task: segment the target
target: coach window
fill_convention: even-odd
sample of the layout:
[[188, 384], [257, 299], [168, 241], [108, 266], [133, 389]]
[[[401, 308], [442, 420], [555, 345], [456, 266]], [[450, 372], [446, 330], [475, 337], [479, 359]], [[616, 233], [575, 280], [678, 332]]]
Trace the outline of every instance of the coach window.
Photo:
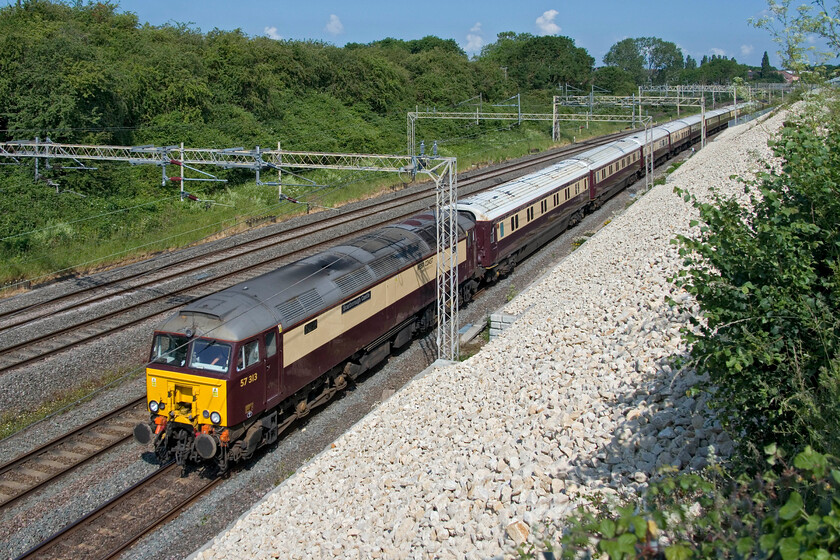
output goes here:
[[544, 200], [542, 201], [541, 202], [541, 212], [543, 213], [547, 212], [547, 202], [548, 201]]
[[499, 234], [499, 238], [500, 240], [503, 236], [504, 238], [504, 224], [503, 222], [498, 224]]
[[559, 205], [559, 193], [555, 193], [553, 197], [553, 204], [555, 207]]
[[308, 334], [317, 329], [317, 319], [305, 325], [304, 330], [304, 334]]

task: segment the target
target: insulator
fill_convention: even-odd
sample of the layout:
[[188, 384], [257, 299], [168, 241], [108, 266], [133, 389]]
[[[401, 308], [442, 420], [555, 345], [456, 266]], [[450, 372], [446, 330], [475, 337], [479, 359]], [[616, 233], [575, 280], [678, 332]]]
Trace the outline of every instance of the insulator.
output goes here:
[[171, 159], [170, 158], [169, 163], [173, 165], [180, 166], [182, 165], [182, 162], [178, 160]]
[[169, 177], [168, 179], [173, 182], [179, 182], [183, 179], [181, 177], [175, 176], [173, 177]]

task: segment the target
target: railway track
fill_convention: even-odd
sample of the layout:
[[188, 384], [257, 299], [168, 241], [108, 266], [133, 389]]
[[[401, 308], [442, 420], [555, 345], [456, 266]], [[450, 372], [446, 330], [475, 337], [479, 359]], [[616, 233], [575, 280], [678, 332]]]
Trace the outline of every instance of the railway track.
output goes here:
[[[419, 211], [422, 203], [433, 198], [434, 188], [430, 185], [415, 192], [408, 192], [398, 198], [347, 211], [337, 216], [326, 213], [313, 223], [291, 228], [279, 234], [266, 234], [241, 244], [201, 255], [187, 256], [148, 271], [138, 272], [107, 282], [73, 291], [46, 301], [0, 312], [0, 335], [8, 342], [0, 344], [0, 374], [33, 363], [119, 331], [181, 306], [195, 298], [211, 293], [275, 268], [283, 261], [298, 257], [323, 245], [356, 236], [370, 228], [362, 228], [302, 250], [277, 253], [284, 245], [328, 229], [354, 223], [385, 211], [400, 212], [393, 220], [403, 219]], [[515, 173], [523, 169], [561, 159], [626, 134], [622, 132], [504, 167], [496, 170], [480, 172], [461, 182], [459, 186], [470, 194], [482, 189], [478, 185], [483, 181]], [[251, 257], [256, 263], [241, 264], [232, 272], [214, 273], [211, 268], [225, 262], [228, 266], [233, 260], [246, 261]], [[93, 318], [73, 320], [73, 314], [97, 306]], [[17, 336], [17, 341], [8, 341], [25, 329], [33, 331], [31, 335]], [[142, 300], [126, 304], [123, 300]]]
[[118, 445], [131, 439], [133, 427], [146, 410], [145, 398], [140, 398], [95, 419], [90, 422], [5, 464], [0, 467], [0, 512], [10, 507], [15, 503], [54, 482], [64, 475], [102, 455]]
[[185, 509], [220, 483], [224, 479], [199, 476], [182, 477], [180, 467], [171, 462], [82, 518], [67, 526], [49, 538], [18, 557], [18, 560], [31, 559], [92, 559], [103, 560], [117, 557], [130, 546], [162, 524], [177, 516]]
[[[148, 513], [158, 509], [144, 506], [139, 501], [133, 506], [120, 506], [119, 503], [127, 503], [128, 498], [118, 496], [104, 505], [102, 509], [89, 515], [64, 529], [49, 540], [24, 554], [21, 558], [78, 557], [112, 558], [141, 538], [145, 532], [150, 532], [162, 523], [177, 516], [186, 506], [212, 487], [213, 481], [207, 488], [198, 490], [181, 500], [175, 500], [171, 497], [157, 498], [156, 504], [178, 502], [169, 512], [152, 522]], [[60, 448], [59, 442], [72, 438], [74, 434], [69, 434], [14, 461], [0, 467], [0, 511], [21, 499], [38, 491], [68, 472], [104, 453], [109, 449], [131, 438], [131, 428], [137, 420], [146, 410], [144, 397], [132, 403], [136, 408], [130, 415], [130, 419], [122, 423], [120, 437], [107, 446], [103, 445], [101, 451], [91, 451], [88, 457], [77, 457], [77, 462], [63, 471], [54, 473], [40, 481], [34, 480], [26, 487], [17, 487], [14, 491], [4, 492], [2, 483], [5, 478], [26, 485], [28, 470], [46, 470], [40, 465], [51, 461], [44, 448], [49, 446]], [[105, 510], [108, 509], [119, 511], [129, 511], [142, 512], [143, 524], [147, 527], [143, 532], [118, 538], [114, 535], [120, 532], [108, 527], [110, 516]], [[212, 286], [211, 282], [220, 280], [221, 276], [198, 281], [180, 291], [170, 292], [157, 296], [156, 301], [171, 299], [166, 310], [180, 307], [186, 301], [203, 294], [205, 289], [208, 293], [222, 288]], [[66, 307], [73, 310], [90, 304], [95, 297], [104, 300], [116, 296], [112, 293], [98, 293], [104, 286], [96, 286], [62, 297]], [[199, 263], [196, 269], [206, 269], [208, 257], [216, 262], [230, 258], [227, 253], [213, 254], [189, 258], [161, 267], [154, 272], [167, 271], [163, 274], [171, 277], [186, 274], [183, 270], [174, 271], [176, 267], [185, 263]], [[275, 261], [293, 256], [297, 252], [292, 252], [276, 259], [263, 262], [256, 266], [238, 270], [224, 275], [231, 284], [244, 280], [237, 275], [247, 274], [251, 276], [260, 273], [259, 267], [265, 267], [269, 271], [277, 266]], [[108, 542], [125, 541], [113, 550], [104, 545], [89, 547], [89, 541], [73, 535], [104, 535], [103, 539]], [[516, 170], [569, 156], [569, 151], [561, 154], [554, 154], [550, 157], [517, 165]], [[110, 292], [138, 290], [137, 286], [128, 287], [116, 285], [125, 282], [126, 278], [121, 278], [108, 288], [103, 288]], [[160, 283], [160, 276], [151, 279], [151, 273], [143, 272], [132, 276], [149, 284]], [[240, 250], [248, 244], [248, 253], [257, 253], [265, 248], [248, 243], [237, 246]], [[290, 231], [281, 233], [283, 243], [288, 242], [290, 235], [308, 235], [299, 231], [295, 233]], [[471, 177], [472, 183], [494, 177], [490, 174], [482, 172], [481, 179]], [[71, 301], [81, 292], [88, 294], [88, 298], [81, 301]], [[138, 489], [143, 484], [139, 484], [134, 490], [139, 496], [152, 491]], [[53, 354], [82, 343], [77, 341], [64, 348], [51, 351]], [[142, 481], [146, 484], [169, 486], [169, 482], [152, 482]], [[31, 312], [36, 306], [30, 306], [25, 309], [20, 309], [17, 313]], [[381, 207], [377, 206], [369, 210], [370, 214], [381, 212]], [[354, 217], [348, 217], [344, 223], [359, 219], [358, 213], [354, 213]], [[90, 334], [87, 339], [104, 336], [102, 332]], [[133, 521], [126, 522], [125, 513], [120, 525], [134, 525]], [[47, 304], [37, 304], [47, 311], [50, 304], [56, 304], [54, 300]], [[323, 244], [333, 244], [342, 237], [334, 237]], [[66, 328], [67, 332], [79, 330], [78, 324]], [[15, 327], [0, 326], [0, 334]], [[357, 236], [361, 231], [357, 230], [347, 234], [346, 237]], [[88, 536], [83, 538], [96, 542], [97, 536]], [[2, 317], [15, 317], [15, 312], [3, 314]], [[153, 314], [129, 323], [135, 324], [146, 319]], [[274, 234], [260, 239], [267, 240], [278, 235]], [[113, 329], [117, 330], [127, 327], [127, 323]], [[90, 430], [90, 427], [82, 427], [79, 431]], [[309, 246], [307, 250], [314, 250], [318, 246]], [[29, 361], [34, 361], [43, 357], [34, 357]], [[582, 147], [578, 146], [580, 151], [591, 146]], [[201, 289], [203, 293], [196, 293], [195, 289]], [[405, 202], [401, 204], [410, 206], [411, 202]], [[270, 243], [274, 243], [278, 239], [271, 239]], [[504, 173], [511, 173], [509, 167]], [[370, 228], [380, 227], [380, 223]], [[461, 185], [468, 183], [461, 180]], [[407, 215], [416, 212], [411, 210]], [[101, 317], [93, 321], [101, 321]], [[181, 483], [173, 482], [176, 486]]]

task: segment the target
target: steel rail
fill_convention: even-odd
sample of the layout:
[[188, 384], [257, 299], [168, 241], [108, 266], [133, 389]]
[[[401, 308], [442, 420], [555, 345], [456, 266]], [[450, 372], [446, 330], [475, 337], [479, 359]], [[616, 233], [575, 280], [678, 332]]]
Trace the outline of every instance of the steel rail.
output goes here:
[[[502, 170], [480, 171], [467, 178], [459, 179], [461, 187], [468, 186], [477, 182], [498, 176], [500, 172], [509, 173], [541, 163], [570, 155], [627, 134], [627, 132], [621, 132], [594, 139], [580, 142], [523, 162], [513, 162]], [[203, 259], [213, 252], [183, 258], [150, 271], [143, 271], [98, 284], [89, 286], [60, 295], [52, 299], [0, 312], [0, 320], [17, 316], [35, 309], [51, 306], [58, 302], [90, 292], [105, 289], [111, 286], [185, 263]], [[274, 233], [258, 237], [237, 246], [244, 247], [255, 244], [275, 236], [289, 233], [298, 229], [309, 228], [336, 218], [326, 216], [306, 225], [294, 227], [279, 233]], [[13, 328], [40, 318], [36, 317], [7, 322], [0, 326], [0, 332]], [[83, 302], [56, 310], [50, 310], [50, 314], [66, 311], [98, 300], [84, 300]], [[417, 197], [428, 196], [423, 193], [431, 191], [431, 187], [427, 187], [423, 191], [405, 194], [406, 197]], [[116, 295], [138, 288], [133, 286], [108, 295]], [[364, 213], [368, 207], [349, 211], [349, 212]], [[234, 248], [224, 248], [219, 251], [230, 250]]]
[[[21, 555], [15, 560], [69, 557], [67, 548], [73, 549], [83, 542], [88, 550], [96, 550], [95, 558], [102, 559], [115, 558], [129, 547], [162, 524], [178, 516], [186, 508], [208, 492], [222, 481], [221, 477], [206, 479], [194, 489], [185, 483], [190, 481], [184, 478], [167, 481], [167, 477], [181, 477], [181, 467], [172, 462], [165, 465], [78, 520], [68, 525]], [[123, 520], [126, 511], [134, 513], [131, 524]], [[176, 496], [179, 490], [183, 491], [181, 497]], [[179, 480], [186, 481], [182, 485]]]
[[[21, 366], [29, 364], [106, 335], [140, 323], [154, 316], [181, 306], [186, 301], [179, 301], [134, 320], [130, 320], [108, 329], [85, 334], [82, 330], [93, 326], [97, 323], [135, 311], [147, 305], [209, 285], [213, 284], [230, 277], [269, 265], [288, 258], [303, 251], [293, 252], [198, 282], [186, 287], [155, 296], [137, 304], [103, 314], [89, 320], [63, 327], [41, 336], [0, 349], [0, 357], [8, 356], [25, 351], [29, 354], [4, 365], [0, 366], [0, 374]], [[491, 177], [510, 173], [521, 168], [540, 164], [546, 159], [550, 160], [568, 156], [575, 152], [584, 150], [591, 146], [576, 145], [575, 149], [561, 154], [553, 154], [542, 159], [537, 158], [498, 170], [470, 178], [469, 184], [473, 184]], [[408, 200], [386, 201], [383, 205], [391, 204], [391, 209], [412, 204], [431, 196], [430, 194], [414, 193], [407, 195]], [[36, 344], [46, 344], [49, 340], [69, 333], [82, 334], [71, 341], [42, 349], [36, 348]], [[295, 237], [276, 242], [269, 246], [252, 248], [238, 253], [237, 258], [273, 248], [277, 245], [299, 238], [302, 234]], [[305, 248], [307, 250], [357, 235], [372, 228], [364, 228], [348, 234]], [[382, 211], [382, 205], [354, 211], [368, 216]], [[331, 227], [359, 219], [358, 215], [351, 217], [347, 215], [338, 224], [333, 217], [327, 224]], [[128, 291], [137, 291], [138, 285], [120, 291], [95, 298], [96, 302]], [[154, 279], [151, 283], [156, 283], [194, 271], [180, 271], [162, 279]], [[86, 300], [68, 307], [70, 309], [90, 304], [93, 300]], [[195, 257], [195, 260], [208, 259], [208, 254]], [[611, 138], [601, 138], [598, 143], [608, 142]], [[199, 269], [210, 265], [202, 263]], [[409, 212], [396, 220], [414, 213]], [[27, 318], [25, 322], [30, 322], [34, 319]], [[233, 249], [226, 248], [221, 251], [228, 251]], [[299, 229], [311, 227], [310, 224]], [[221, 257], [215, 261], [223, 260]], [[226, 256], [224, 260], [231, 258]]]
[[[139, 406], [145, 407], [145, 396], [130, 402], [121, 407], [106, 413], [65, 434], [30, 451], [0, 466], [0, 477], [43, 459], [50, 459], [49, 454], [62, 446], [73, 444], [74, 438], [87, 435], [98, 427], [104, 426], [110, 421]], [[105, 444], [98, 449], [85, 454], [85, 456], [40, 480], [27, 489], [21, 489], [17, 494], [11, 495], [7, 500], [0, 496], [0, 512], [23, 498], [43, 488], [68, 473], [102, 455], [111, 449], [131, 439], [132, 435], [130, 431], [128, 435]], [[4, 481], [0, 478], [0, 488]]]

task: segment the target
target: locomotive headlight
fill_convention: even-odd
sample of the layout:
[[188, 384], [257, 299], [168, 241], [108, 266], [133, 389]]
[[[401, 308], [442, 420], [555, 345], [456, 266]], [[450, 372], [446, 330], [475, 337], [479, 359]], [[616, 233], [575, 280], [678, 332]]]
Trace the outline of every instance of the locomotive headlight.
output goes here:
[[210, 417], [210, 414], [208, 410], [204, 410], [202, 414], [205, 419]]
[[219, 424], [221, 421], [221, 417], [219, 413], [214, 411], [210, 415], [211, 422], [215, 424]]
[[151, 412], [156, 413], [159, 411], [159, 405], [157, 401], [153, 400], [149, 402], [149, 408]]

